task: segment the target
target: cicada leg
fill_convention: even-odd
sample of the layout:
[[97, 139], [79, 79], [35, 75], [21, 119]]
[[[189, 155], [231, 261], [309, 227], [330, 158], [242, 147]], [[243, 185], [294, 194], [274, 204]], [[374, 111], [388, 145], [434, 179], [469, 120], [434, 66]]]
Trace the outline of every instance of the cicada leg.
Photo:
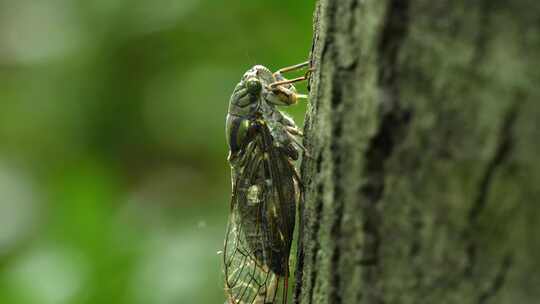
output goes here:
[[291, 79], [287, 79], [281, 75], [284, 73], [309, 67], [310, 63], [311, 62], [307, 61], [302, 63], [280, 69], [273, 74], [276, 81], [268, 85], [267, 88], [271, 91], [278, 96], [279, 100], [286, 105], [290, 105], [296, 103], [298, 99], [308, 99], [307, 95], [297, 93], [292, 84], [299, 82], [305, 81], [309, 79], [312, 69], [308, 69], [308, 71], [302, 76], [295, 78]]
[[291, 79], [281, 80], [282, 81], [277, 81], [269, 85], [271, 89], [273, 89], [280, 86], [291, 84], [307, 80], [309, 76], [310, 75], [305, 75], [303, 76]]
[[271, 89], [271, 94], [266, 97], [268, 101], [276, 105], [292, 105], [297, 103], [298, 99], [307, 99], [307, 95], [302, 94], [298, 94], [295, 90], [282, 86], [278, 86]]
[[289, 72], [305, 68], [310, 66], [310, 63], [311, 62], [307, 61], [302, 63], [282, 68], [275, 72], [273, 75], [278, 81], [274, 82], [275, 83], [270, 84], [270, 88], [274, 88], [279, 86], [291, 84], [298, 82], [304, 81], [309, 79], [310, 74], [313, 70], [314, 69], [310, 68], [308, 70], [303, 76], [288, 80], [289, 79], [285, 79], [280, 75], [283, 73]]
[[288, 72], [301, 69], [306, 67], [310, 65], [310, 62], [308, 61], [298, 64], [282, 68], [275, 72], [274, 75]]

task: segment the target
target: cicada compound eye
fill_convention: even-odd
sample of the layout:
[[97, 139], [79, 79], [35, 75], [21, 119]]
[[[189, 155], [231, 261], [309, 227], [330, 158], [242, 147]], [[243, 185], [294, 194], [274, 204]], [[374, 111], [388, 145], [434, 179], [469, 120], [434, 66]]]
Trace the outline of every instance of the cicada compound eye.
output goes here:
[[249, 78], [246, 82], [246, 87], [249, 93], [254, 95], [259, 94], [262, 88], [262, 85], [260, 81], [256, 78]]

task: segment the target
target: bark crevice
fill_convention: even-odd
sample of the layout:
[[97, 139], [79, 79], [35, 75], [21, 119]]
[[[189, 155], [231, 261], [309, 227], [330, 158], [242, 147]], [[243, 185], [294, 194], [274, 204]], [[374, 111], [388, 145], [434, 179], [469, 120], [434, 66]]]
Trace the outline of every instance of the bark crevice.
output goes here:
[[365, 181], [360, 188], [360, 193], [362, 198], [362, 216], [364, 240], [360, 263], [364, 267], [363, 276], [363, 293], [369, 303], [384, 303], [384, 298], [378, 282], [379, 264], [379, 250], [382, 241], [380, 227], [383, 216], [378, 205], [383, 195], [385, 186], [385, 164], [405, 134], [411, 118], [411, 112], [401, 106], [399, 84], [397, 80], [398, 72], [398, 58], [400, 49], [407, 34], [409, 20], [408, 15], [409, 1], [394, 0], [389, 3], [384, 21], [378, 48], [377, 70], [378, 74], [378, 85], [380, 92], [379, 110], [381, 115], [377, 131], [371, 139], [364, 155], [365, 163], [362, 174]]
[[501, 167], [509, 157], [513, 147], [513, 130], [518, 114], [518, 106], [514, 105], [507, 111], [502, 123], [500, 130], [498, 143], [492, 158], [488, 163], [480, 181], [478, 187], [478, 191], [472, 207], [469, 212], [468, 216], [471, 223], [475, 222], [486, 206], [491, 186], [496, 173], [497, 169]]
[[512, 259], [511, 255], [507, 254], [503, 259], [500, 266], [498, 271], [496, 274], [487, 290], [483, 291], [480, 295], [478, 299], [478, 304], [483, 304], [487, 303], [490, 299], [495, 297], [500, 290], [504, 285], [508, 273], [512, 265]]
[[474, 230], [478, 223], [479, 218], [484, 209], [486, 209], [490, 191], [497, 171], [509, 158], [513, 148], [513, 131], [518, 115], [519, 106], [516, 102], [506, 113], [499, 131], [498, 142], [494, 154], [487, 164], [477, 187], [478, 191], [468, 214], [468, 224], [464, 231], [464, 235], [467, 241], [466, 249], [465, 249], [467, 261], [464, 272], [465, 276], [471, 276], [473, 275], [478, 253], [477, 244], [474, 240]]

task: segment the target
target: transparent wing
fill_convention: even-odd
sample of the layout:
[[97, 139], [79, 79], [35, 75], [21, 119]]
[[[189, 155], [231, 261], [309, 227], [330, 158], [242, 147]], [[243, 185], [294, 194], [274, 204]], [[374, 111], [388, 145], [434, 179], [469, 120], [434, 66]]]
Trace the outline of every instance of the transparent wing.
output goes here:
[[230, 216], [228, 224], [224, 250], [224, 263], [225, 285], [229, 303], [245, 304], [287, 303], [289, 265], [289, 256], [294, 227], [295, 207], [298, 196], [298, 188], [293, 167], [285, 153], [274, 147], [268, 130], [263, 126], [260, 133], [248, 146], [242, 158], [233, 169], [233, 191]]

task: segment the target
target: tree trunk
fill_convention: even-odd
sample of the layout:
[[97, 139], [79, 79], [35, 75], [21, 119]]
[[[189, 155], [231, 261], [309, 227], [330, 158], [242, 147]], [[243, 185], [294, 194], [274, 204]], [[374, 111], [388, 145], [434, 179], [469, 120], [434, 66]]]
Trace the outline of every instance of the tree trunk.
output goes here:
[[305, 131], [305, 144], [309, 152], [301, 166], [306, 199], [301, 208], [300, 236], [297, 261], [295, 299], [297, 303], [537, 303], [540, 296], [540, 241], [536, 233], [540, 228], [540, 210], [537, 200], [540, 194], [540, 142], [538, 101], [540, 93], [540, 2], [520, 0], [446, 1], [412, 0], [320, 0], [316, 7], [312, 57], [313, 71]]

